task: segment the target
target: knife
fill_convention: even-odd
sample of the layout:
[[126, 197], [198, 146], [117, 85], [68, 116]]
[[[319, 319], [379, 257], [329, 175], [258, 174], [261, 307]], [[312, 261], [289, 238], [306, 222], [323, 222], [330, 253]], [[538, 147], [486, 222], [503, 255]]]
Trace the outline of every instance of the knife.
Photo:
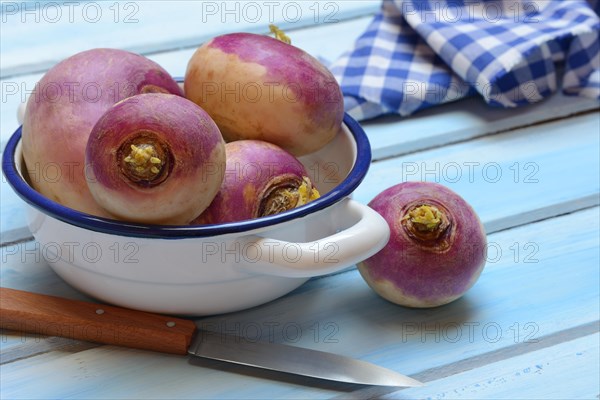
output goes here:
[[404, 387], [423, 386], [421, 382], [393, 371], [364, 361], [326, 352], [280, 344], [246, 341], [241, 337], [206, 331], [198, 330], [193, 321], [106, 305], [67, 299], [6, 288], [0, 288], [0, 328], [50, 336], [61, 336], [67, 338], [181, 355], [189, 355], [315, 378], [364, 385]]

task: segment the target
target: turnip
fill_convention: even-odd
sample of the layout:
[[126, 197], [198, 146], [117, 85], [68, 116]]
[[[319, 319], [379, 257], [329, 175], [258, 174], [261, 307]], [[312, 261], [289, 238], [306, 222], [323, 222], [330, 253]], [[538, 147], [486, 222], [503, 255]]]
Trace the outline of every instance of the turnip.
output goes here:
[[88, 183], [91, 192], [99, 205], [119, 219], [137, 222], [165, 224], [187, 224], [208, 206], [220, 188], [225, 170], [225, 145], [217, 126], [204, 110], [189, 100], [175, 95], [157, 93], [133, 96], [114, 105], [100, 118], [93, 128], [88, 141], [85, 158]]
[[388, 244], [378, 253], [358, 265], [361, 275], [373, 290], [384, 298], [394, 303], [411, 307], [433, 307], [449, 303], [461, 297], [477, 280], [485, 265], [487, 241], [484, 229], [475, 211], [463, 198], [443, 185], [425, 182], [405, 182], [389, 188], [378, 195], [368, 205], [382, 215], [389, 225], [392, 234]]
[[48, 71], [37, 84], [28, 101], [24, 117], [22, 134], [24, 160], [30, 173], [32, 186], [43, 195], [61, 204], [80, 211], [97, 215], [106, 215], [95, 202], [86, 186], [84, 167], [84, 155], [89, 133], [100, 116], [113, 104], [123, 99], [140, 93], [163, 92], [183, 96], [181, 89], [168, 73], [156, 63], [140, 55], [116, 49], [93, 49], [76, 54], [59, 63]]
[[285, 42], [268, 36], [245, 33], [233, 33], [216, 37], [198, 48], [188, 63], [184, 84], [185, 96], [203, 107], [217, 123], [226, 141], [245, 139], [258, 139], [276, 144], [296, 156], [304, 155], [316, 151], [333, 139], [340, 129], [344, 111], [341, 90], [333, 75], [316, 59], [302, 50]]
[[255, 140], [241, 140], [225, 144], [227, 157], [225, 177], [221, 189], [209, 207], [197, 218], [191, 223], [196, 224], [213, 224], [246, 220], [275, 214], [301, 206], [319, 197], [319, 192], [313, 186], [303, 165], [293, 156], [276, 145], [267, 142]]

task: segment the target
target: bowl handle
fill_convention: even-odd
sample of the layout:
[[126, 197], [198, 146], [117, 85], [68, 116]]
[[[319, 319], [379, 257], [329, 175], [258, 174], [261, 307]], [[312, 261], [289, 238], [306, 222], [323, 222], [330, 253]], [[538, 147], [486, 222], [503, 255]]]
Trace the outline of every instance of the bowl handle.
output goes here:
[[344, 224], [350, 219], [356, 221], [353, 225], [327, 237], [315, 241], [302, 243], [288, 242], [280, 240], [252, 235], [240, 239], [244, 249], [256, 248], [251, 252], [257, 256], [249, 262], [237, 264], [238, 268], [245, 271], [259, 274], [286, 277], [303, 278], [323, 275], [335, 272], [357, 263], [371, 256], [383, 248], [389, 239], [390, 231], [387, 222], [376, 212], [369, 207], [350, 199], [345, 199], [338, 205], [341, 216], [335, 219], [335, 224]]

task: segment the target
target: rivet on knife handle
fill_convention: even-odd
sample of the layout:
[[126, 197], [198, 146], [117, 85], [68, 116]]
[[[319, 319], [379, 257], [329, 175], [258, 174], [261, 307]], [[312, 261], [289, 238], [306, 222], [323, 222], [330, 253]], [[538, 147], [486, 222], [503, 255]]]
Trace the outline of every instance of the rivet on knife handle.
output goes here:
[[183, 355], [186, 354], [196, 328], [195, 324], [191, 321], [110, 306], [67, 299], [21, 291], [7, 288], [0, 288], [0, 328], [29, 332], [34, 334], [63, 337], [81, 340]]

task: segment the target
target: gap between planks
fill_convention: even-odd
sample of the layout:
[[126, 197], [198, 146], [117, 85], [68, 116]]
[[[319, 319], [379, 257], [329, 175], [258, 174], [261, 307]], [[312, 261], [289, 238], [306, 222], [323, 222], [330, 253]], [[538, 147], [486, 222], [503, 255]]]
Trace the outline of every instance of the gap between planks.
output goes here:
[[[37, 336], [33, 337], [29, 334], [7, 330], [0, 330], [0, 338], [7, 335], [16, 336], [21, 336], [22, 344], [16, 345], [0, 351], [0, 365], [8, 364], [14, 362], [56, 351], [62, 351], [74, 353], [101, 346], [101, 344], [60, 337], [42, 336]], [[33, 339], [34, 343], [30, 344]]]
[[5, 247], [16, 245], [32, 241], [35, 239], [31, 234], [29, 228], [24, 227], [6, 231], [8, 232], [2, 232], [0, 240], [0, 248]]

